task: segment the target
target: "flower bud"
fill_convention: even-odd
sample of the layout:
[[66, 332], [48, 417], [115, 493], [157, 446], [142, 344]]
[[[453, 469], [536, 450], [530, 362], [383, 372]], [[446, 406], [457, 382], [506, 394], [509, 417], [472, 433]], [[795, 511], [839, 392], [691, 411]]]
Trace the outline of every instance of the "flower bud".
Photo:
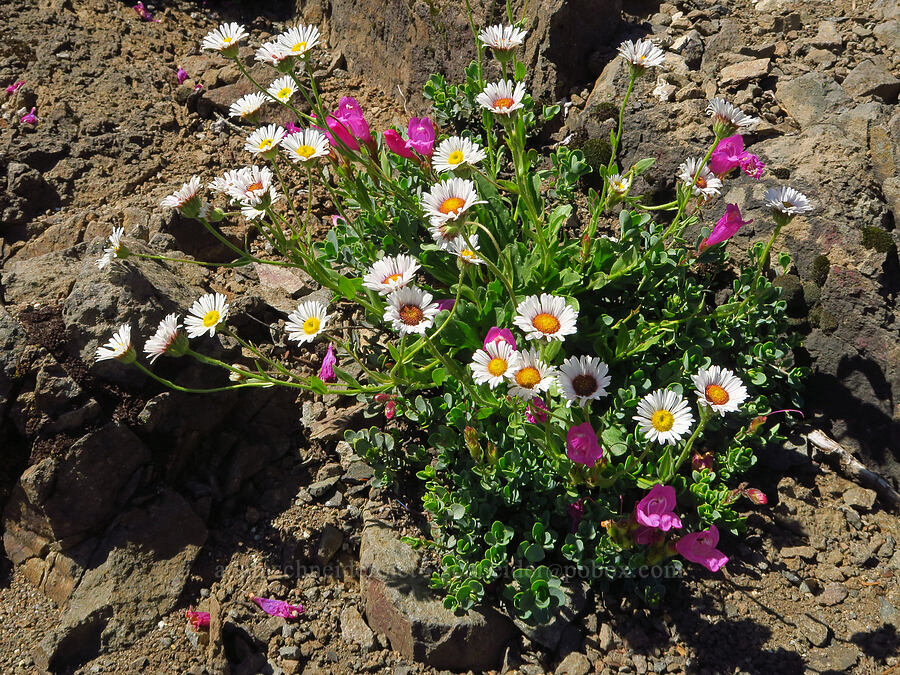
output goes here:
[[755, 504], [759, 505], [763, 505], [767, 504], [768, 500], [765, 494], [760, 490], [756, 488], [746, 488], [743, 494]]
[[477, 431], [472, 427], [467, 425], [464, 429], [464, 439], [470, 454], [475, 462], [480, 465], [484, 458], [484, 453], [478, 441]]
[[748, 433], [752, 435], [756, 434], [761, 426], [767, 421], [767, 416], [756, 416], [750, 423], [748, 427]]

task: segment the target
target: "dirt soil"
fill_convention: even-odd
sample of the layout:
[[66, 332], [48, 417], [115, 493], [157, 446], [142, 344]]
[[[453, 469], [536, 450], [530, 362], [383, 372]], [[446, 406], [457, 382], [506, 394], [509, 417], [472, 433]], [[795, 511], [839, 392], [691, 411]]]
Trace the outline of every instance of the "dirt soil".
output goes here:
[[[179, 221], [159, 212], [157, 203], [198, 170], [206, 179], [246, 162], [242, 138], [220, 123], [191, 88], [236, 80], [228, 69], [210, 67], [197, 48], [201, 37], [222, 20], [241, 19], [257, 39], [280, 30], [286, 17], [244, 4], [173, 2], [148, 8], [160, 22], [142, 21], [129, 3], [103, 0], [6, 0], [0, 8], [0, 86], [26, 79], [18, 93], [3, 98], [0, 140], [7, 166], [19, 161], [40, 170], [40, 204], [0, 195], [0, 210], [7, 209], [0, 247], [3, 264], [106, 236], [118, 225], [171, 235], [183, 250], [211, 244], [193, 234], [175, 231]], [[769, 495], [769, 505], [755, 508], [743, 540], [725, 536], [722, 546], [733, 558], [720, 576], [692, 569], [690, 578], [674, 584], [660, 609], [599, 604], [583, 618], [566, 653], [546, 654], [525, 638], [507, 655], [507, 672], [534, 673], [881, 673], [898, 672], [900, 613], [900, 523], [866, 492], [805, 458], [801, 447], [764, 461], [748, 480]], [[309, 439], [253, 483], [258, 499], [243, 502], [210, 522], [210, 535], [181, 606], [130, 649], [101, 655], [79, 666], [77, 673], [203, 673], [207, 671], [205, 636], [191, 631], [183, 615], [189, 605], [208, 610], [213, 598], [248, 635], [225, 649], [258, 651], [263, 657], [256, 672], [313, 673], [434, 673], [392, 651], [380, 635], [366, 651], [342, 630], [342, 610], [360, 606], [356, 568], [362, 507], [370, 496], [382, 500], [401, 523], [417, 505], [369, 489], [365, 475], [341, 493], [332, 489], [313, 495], [308, 486], [335, 474], [337, 434], [325, 430], [318, 439]], [[40, 673], [30, 655], [61, 611], [32, 586], [20, 569], [0, 580], [0, 673]], [[359, 99], [374, 129], [405, 122], [403, 105], [366, 80], [351, 76], [328, 56], [321, 61], [332, 66], [324, 93], [330, 103], [348, 92]], [[303, 602], [307, 613], [295, 621], [267, 617], [245, 598], [249, 592]], [[336, 555], [328, 566], [313, 565], [327, 525], [342, 532]], [[232, 270], [209, 271], [210, 286], [239, 292], [243, 282]], [[40, 122], [33, 127], [18, 123], [19, 109], [36, 106]], [[175, 74], [179, 65], [188, 68], [189, 82], [179, 87]], [[305, 416], [321, 417], [321, 403], [305, 405]], [[854, 3], [841, 2], [847, 12], [865, 12]], [[328, 204], [318, 203], [319, 213], [328, 214]], [[137, 214], [152, 213], [142, 224]]]

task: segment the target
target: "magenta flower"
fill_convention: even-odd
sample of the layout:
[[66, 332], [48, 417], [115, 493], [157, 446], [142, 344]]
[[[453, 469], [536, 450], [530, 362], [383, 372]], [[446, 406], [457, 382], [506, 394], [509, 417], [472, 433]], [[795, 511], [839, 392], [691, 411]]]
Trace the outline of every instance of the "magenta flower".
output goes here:
[[296, 618], [305, 611], [301, 605], [293, 605], [281, 600], [262, 598], [251, 594], [250, 599], [254, 602], [265, 612], [270, 615], [286, 618]]
[[186, 70], [179, 66], [176, 73], [176, 78], [179, 85], [183, 84], [186, 79], [188, 79], [188, 74]]
[[326, 118], [327, 130], [314, 127], [324, 132], [332, 146], [340, 147], [341, 143], [351, 150], [355, 151], [359, 150], [360, 146], [351, 132], [349, 124], [331, 115]]
[[744, 152], [743, 138], [739, 133], [722, 139], [715, 148], [710, 158], [709, 167], [712, 172], [718, 176], [720, 176], [737, 167], [740, 165], [740, 159]]
[[455, 305], [455, 301], [454, 297], [449, 299], [441, 299], [436, 301], [439, 311], [447, 310], [451, 310]]
[[337, 214], [333, 214], [331, 217], [332, 225], [333, 227], [337, 227], [340, 221], [343, 221], [346, 225], [347, 221], [344, 217]]
[[574, 533], [576, 532], [580, 523], [584, 516], [585, 507], [584, 504], [584, 498], [580, 498], [568, 506], [567, 511], [571, 521], [571, 532]]
[[768, 501], [767, 496], [760, 490], [756, 488], [747, 488], [742, 492], [752, 503], [759, 505], [765, 505]]
[[334, 115], [339, 120], [345, 124], [356, 138], [365, 143], [371, 142], [372, 138], [369, 126], [363, 115], [358, 101], [352, 97], [344, 97], [340, 99], [338, 109]]
[[431, 156], [433, 153], [435, 138], [435, 129], [431, 120], [426, 117], [420, 118], [412, 117], [408, 124], [408, 139], [407, 146], [424, 156]]
[[36, 114], [36, 107], [32, 107], [29, 113], [25, 114], [20, 118], [20, 122], [33, 125], [38, 122], [38, 118]]
[[517, 344], [513, 335], [509, 329], [501, 328], [495, 326], [490, 328], [484, 340], [484, 347], [486, 348], [489, 344], [500, 341], [507, 342], [515, 351], [517, 348]]
[[747, 175], [757, 180], [761, 179], [765, 165], [756, 155], [745, 152], [740, 159], [740, 167]]
[[144, 5], [143, 2], [139, 1], [133, 7], [133, 8], [142, 20], [150, 22], [159, 22], [159, 20], [153, 18], [151, 13], [147, 9]]
[[384, 410], [386, 419], [390, 420], [395, 416], [396, 410], [396, 401], [393, 396], [389, 394], [379, 393], [374, 396], [375, 401], [385, 403]]
[[302, 128], [292, 122], [287, 122], [284, 126], [285, 132], [289, 135], [291, 135], [302, 132]]
[[337, 359], [334, 353], [334, 348], [333, 344], [329, 344], [326, 354], [322, 362], [319, 373], [319, 378], [326, 382], [335, 382], [337, 379], [333, 369], [336, 364], [337, 366]]
[[649, 546], [655, 544], [660, 541], [663, 536], [663, 532], [655, 527], [643, 525], [638, 525], [632, 533], [632, 538], [636, 544]]
[[25, 80], [23, 79], [15, 82], [7, 87], [5, 91], [8, 94], [12, 94], [16, 92], [19, 88], [25, 84]]
[[389, 129], [384, 132], [384, 139], [386, 144], [391, 151], [399, 156], [409, 159], [415, 159], [415, 154], [409, 148], [409, 144], [405, 141], [395, 129]]
[[588, 466], [592, 466], [602, 457], [603, 451], [598, 442], [596, 434], [588, 421], [578, 425], [574, 425], [568, 430], [566, 444], [568, 457], [571, 461]]
[[196, 632], [203, 628], [208, 628], [210, 624], [210, 614], [207, 612], [194, 611], [192, 606], [187, 610], [185, 611], [185, 615], [191, 625]]
[[525, 411], [526, 420], [531, 423], [536, 424], [542, 424], [546, 422], [548, 418], [548, 409], [543, 400], [539, 397], [534, 397], [530, 399]]
[[728, 557], [715, 548], [719, 540], [719, 534], [716, 526], [710, 526], [708, 530], [692, 533], [685, 535], [675, 543], [675, 548], [680, 555], [688, 560], [702, 565], [712, 572], [716, 572], [728, 562]]
[[726, 204], [726, 208], [725, 212], [714, 227], [708, 238], [701, 242], [699, 249], [702, 251], [709, 247], [725, 241], [733, 236], [742, 226], [753, 222], [752, 219], [747, 221], [743, 221], [739, 208], [736, 204]]
[[681, 528], [682, 524], [679, 518], [674, 512], [676, 504], [676, 496], [675, 489], [671, 486], [665, 486], [656, 484], [647, 495], [638, 502], [635, 508], [635, 519], [641, 525], [658, 529], [665, 532], [673, 528]]

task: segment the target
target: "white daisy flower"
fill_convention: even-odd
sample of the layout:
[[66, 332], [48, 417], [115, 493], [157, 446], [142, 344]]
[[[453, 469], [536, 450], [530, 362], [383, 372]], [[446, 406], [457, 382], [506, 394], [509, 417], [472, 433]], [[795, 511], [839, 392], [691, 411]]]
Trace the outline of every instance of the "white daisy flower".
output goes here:
[[494, 388], [503, 382], [507, 373], [511, 368], [516, 351], [509, 343], [501, 340], [489, 343], [482, 349], [477, 350], [474, 354], [470, 367], [473, 373], [473, 379], [478, 384], [488, 384], [490, 388]]
[[516, 83], [511, 80], [502, 80], [496, 83], [488, 83], [482, 93], [477, 95], [476, 100], [482, 107], [496, 114], [509, 115], [524, 106], [522, 102], [525, 92], [525, 86], [523, 82]]
[[233, 22], [221, 25], [204, 37], [201, 43], [201, 49], [218, 51], [226, 55], [236, 55], [238, 42], [247, 36], [245, 29], [239, 24]]
[[330, 144], [326, 136], [321, 132], [315, 129], [306, 129], [301, 132], [288, 135], [281, 141], [281, 145], [287, 152], [290, 159], [294, 162], [304, 163], [330, 154]]
[[665, 57], [664, 52], [653, 44], [650, 40], [640, 39], [634, 42], [630, 40], [622, 42], [618, 48], [618, 51], [623, 57], [627, 61], [636, 68], [645, 69], [649, 67], [657, 67], [663, 64]]
[[747, 390], [739, 378], [730, 370], [717, 366], [713, 366], [708, 369], [700, 369], [698, 373], [692, 377], [700, 403], [706, 405], [723, 416], [727, 412], [735, 412], [748, 396]]
[[706, 110], [707, 115], [711, 115], [713, 119], [713, 125], [718, 137], [724, 137], [732, 134], [739, 129], [745, 128], [753, 125], [757, 123], [758, 119], [747, 115], [734, 105], [720, 98], [716, 97], [710, 101]]
[[296, 309], [288, 317], [285, 328], [288, 334], [288, 338], [302, 344], [311, 341], [322, 332], [330, 317], [327, 311], [327, 306], [323, 301], [314, 301], [301, 302]]
[[224, 181], [231, 181], [226, 186], [225, 192], [234, 199], [251, 206], [255, 206], [264, 200], [267, 196], [271, 197], [274, 193], [271, 170], [267, 167], [261, 167], [255, 166], [244, 167], [234, 172], [225, 173]]
[[249, 118], [256, 114], [265, 102], [269, 100], [267, 96], [260, 92], [252, 92], [241, 97], [230, 106], [229, 112], [229, 116], [244, 119]]
[[415, 273], [420, 267], [416, 259], [410, 255], [400, 254], [382, 258], [374, 263], [363, 278], [363, 286], [377, 292], [383, 296], [405, 286], [413, 281]]
[[611, 190], [620, 197], [625, 195], [630, 188], [632, 181], [630, 177], [619, 175], [621, 174], [613, 174], [607, 178]]
[[479, 250], [478, 243], [478, 237], [476, 234], [468, 235], [468, 244], [466, 238], [460, 235], [451, 240], [446, 250], [457, 256], [463, 261], [470, 264], [482, 264], [485, 262], [476, 254]]
[[272, 97], [283, 103], [289, 103], [292, 97], [296, 94], [297, 90], [296, 84], [291, 77], [285, 75], [272, 82], [267, 91]]
[[478, 145], [468, 138], [453, 136], [442, 141], [436, 148], [432, 157], [432, 165], [435, 171], [439, 173], [457, 168], [463, 165], [473, 166], [486, 159], [486, 154]]
[[286, 135], [285, 129], [272, 123], [258, 128], [247, 137], [244, 147], [245, 150], [255, 155], [260, 153], [263, 157], [272, 158], [277, 152], [278, 145]]
[[422, 206], [432, 225], [440, 225], [450, 220], [454, 220], [474, 205], [487, 202], [478, 199], [475, 184], [472, 180], [454, 177], [434, 185], [431, 190], [423, 195], [421, 199]]
[[690, 429], [694, 421], [692, 413], [685, 398], [671, 390], [659, 389], [643, 397], [637, 406], [637, 414], [632, 417], [638, 422], [640, 430], [649, 440], [665, 444], [675, 445]]
[[97, 348], [95, 358], [97, 362], [114, 359], [119, 359], [128, 362], [134, 361], [136, 356], [132, 347], [131, 340], [131, 327], [128, 325], [122, 325], [105, 345]]
[[221, 192], [230, 195], [230, 191], [237, 185], [240, 178], [246, 171], [246, 167], [241, 169], [232, 169], [225, 172], [223, 176], [214, 178], [208, 185], [208, 188], [214, 191]]
[[390, 293], [386, 298], [388, 305], [384, 313], [384, 319], [391, 322], [394, 329], [398, 331], [401, 335], [413, 333], [422, 334], [433, 325], [435, 316], [440, 311], [431, 294], [415, 286], [408, 285]]
[[320, 32], [316, 26], [309, 26], [299, 25], [288, 30], [277, 37], [277, 42], [285, 51], [290, 56], [304, 57], [308, 51], [317, 45], [320, 39]]
[[[692, 191], [695, 196], [702, 196], [705, 201], [718, 194], [723, 185], [722, 181], [713, 174], [707, 166], [703, 166], [701, 171], [700, 166], [703, 160], [700, 158], [689, 158], [679, 166], [679, 170], [678, 177], [684, 184], [690, 186], [693, 182], [693, 187]], [[694, 177], [699, 173], [695, 182]]]
[[581, 406], [589, 404], [591, 400], [595, 400], [607, 395], [606, 388], [611, 380], [608, 374], [608, 366], [596, 357], [581, 356], [567, 358], [559, 368], [557, 378], [558, 388], [567, 401], [567, 408], [575, 403]]
[[513, 50], [522, 44], [528, 32], [514, 26], [505, 26], [501, 24], [497, 24], [483, 29], [477, 38], [485, 45], [497, 51], [505, 52]]
[[555, 369], [542, 361], [536, 349], [532, 348], [526, 351], [514, 352], [511, 358], [510, 367], [507, 374], [510, 395], [518, 396], [524, 399], [530, 399], [547, 390], [555, 380]]
[[193, 218], [199, 215], [202, 205], [198, 193], [202, 185], [200, 177], [195, 175], [177, 191], [163, 199], [160, 205], [166, 208], [171, 208], [179, 210], [184, 216]]
[[161, 321], [155, 334], [145, 342], [144, 351], [152, 364], [158, 357], [171, 349], [179, 336], [179, 318], [176, 312], [168, 315]]
[[113, 231], [108, 240], [110, 245], [104, 249], [104, 255], [96, 261], [99, 269], [103, 269], [112, 262], [112, 260], [117, 258], [119, 253], [122, 248], [121, 239], [124, 233], [124, 227], [113, 228]]
[[811, 212], [813, 208], [811, 203], [807, 197], [795, 189], [787, 186], [771, 188], [766, 191], [764, 198], [767, 205], [774, 210], [783, 214], [790, 216], [805, 214]]
[[220, 293], [207, 293], [194, 302], [189, 311], [189, 315], [184, 318], [184, 325], [189, 338], [199, 337], [208, 332], [210, 337], [214, 336], [216, 327], [226, 319], [229, 308], [226, 296]]
[[561, 340], [567, 335], [576, 333], [577, 311], [566, 303], [566, 298], [547, 294], [529, 296], [519, 303], [516, 309], [516, 316], [513, 323], [525, 333], [528, 340], [543, 339], [548, 341]]
[[292, 55], [284, 47], [276, 42], [266, 42], [261, 45], [255, 53], [255, 60], [266, 63], [273, 66], [277, 66], [285, 59]]

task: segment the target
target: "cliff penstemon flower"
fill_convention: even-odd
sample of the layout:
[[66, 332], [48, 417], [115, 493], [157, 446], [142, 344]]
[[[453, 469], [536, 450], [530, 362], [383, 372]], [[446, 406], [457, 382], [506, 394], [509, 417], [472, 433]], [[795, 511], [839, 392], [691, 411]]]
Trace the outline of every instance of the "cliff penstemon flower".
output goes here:
[[676, 495], [674, 487], [656, 484], [649, 493], [638, 502], [635, 508], [635, 518], [637, 523], [646, 527], [656, 528], [664, 532], [674, 528], [678, 529], [682, 527], [681, 519], [673, 512], [676, 505]]
[[257, 605], [266, 613], [270, 615], [289, 619], [298, 618], [305, 611], [302, 605], [293, 605], [281, 600], [260, 597], [251, 593], [248, 598]]
[[566, 442], [567, 457], [573, 462], [590, 467], [594, 466], [598, 460], [602, 459], [603, 450], [598, 441], [596, 433], [590, 423], [586, 422], [570, 427], [567, 433]]
[[335, 382], [337, 378], [333, 368], [337, 365], [337, 358], [334, 351], [334, 345], [329, 343], [325, 356], [322, 361], [318, 376], [324, 382]]
[[739, 208], [736, 204], [726, 204], [725, 212], [716, 224], [709, 236], [700, 244], [699, 249], [702, 251], [709, 247], [713, 246], [729, 239], [740, 230], [741, 227], [753, 222], [753, 220], [743, 221]]
[[728, 561], [728, 557], [715, 548], [719, 541], [719, 531], [713, 524], [708, 530], [686, 534], [675, 543], [675, 548], [680, 555], [688, 560], [702, 565], [712, 572], [718, 572]]

